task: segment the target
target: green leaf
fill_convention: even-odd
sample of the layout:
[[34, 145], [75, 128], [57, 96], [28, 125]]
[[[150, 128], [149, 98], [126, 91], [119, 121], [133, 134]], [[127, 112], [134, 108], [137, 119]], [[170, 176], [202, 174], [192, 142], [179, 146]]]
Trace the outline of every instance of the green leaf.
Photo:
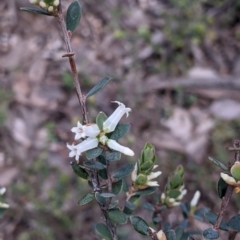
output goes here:
[[205, 213], [206, 213], [210, 210], [204, 207], [202, 208], [200, 208], [195, 211], [193, 217], [198, 220], [200, 221], [204, 221], [205, 217], [204, 219]]
[[183, 229], [182, 228], [178, 226], [175, 230], [176, 238], [176, 240], [181, 240], [183, 235]]
[[106, 121], [107, 117], [107, 115], [105, 113], [101, 112], [97, 115], [96, 121], [96, 125], [97, 124], [100, 130], [103, 130], [103, 122]]
[[212, 157], [208, 157], [209, 160], [213, 162], [213, 163], [219, 167], [224, 171], [228, 171], [228, 170], [227, 166], [220, 161]]
[[167, 222], [168, 223], [165, 223], [162, 227], [163, 232], [166, 233], [168, 230], [169, 232], [172, 226], [171, 223]]
[[203, 235], [205, 239], [218, 239], [219, 235], [219, 234], [216, 230], [212, 228], [207, 228], [209, 229], [204, 230]]
[[181, 193], [179, 190], [173, 189], [169, 191], [168, 195], [170, 198], [174, 198], [174, 199], [178, 197]]
[[79, 206], [80, 204], [81, 206], [86, 204], [90, 202], [94, 199], [94, 194], [90, 193], [87, 194], [81, 198], [78, 202]]
[[82, 13], [81, 8], [81, 7], [80, 3], [76, 0], [69, 5], [69, 6], [67, 10], [66, 17], [66, 26], [67, 30], [71, 31], [73, 33], [74, 31], [77, 27], [80, 21]]
[[106, 240], [113, 240], [112, 236], [108, 228], [105, 224], [101, 223], [99, 223], [95, 225], [95, 230], [96, 232], [100, 237], [105, 239]]
[[149, 226], [148, 225], [143, 219], [137, 216], [131, 216], [130, 219], [131, 223], [136, 231], [143, 235], [148, 235]]
[[184, 218], [187, 219], [188, 218], [188, 214], [190, 210], [190, 204], [186, 202], [180, 205], [181, 207], [182, 213]]
[[145, 161], [141, 166], [140, 165], [141, 171], [146, 171], [152, 168], [153, 168], [154, 164], [154, 163], [151, 162], [153, 161]]
[[109, 207], [109, 209], [111, 209], [116, 208], [119, 202], [117, 199], [116, 201], [112, 202]]
[[240, 214], [236, 214], [238, 215], [233, 216], [228, 223], [229, 226], [235, 231], [240, 232]]
[[34, 13], [45, 15], [50, 16], [52, 16], [50, 13], [45, 10], [41, 9], [38, 9], [30, 7], [21, 7], [20, 10], [29, 12]]
[[143, 203], [143, 208], [149, 211], [154, 211], [155, 209], [153, 205], [147, 202]]
[[100, 196], [105, 198], [109, 198], [116, 197], [116, 195], [112, 193], [101, 193]]
[[104, 149], [100, 147], [96, 147], [96, 148], [89, 150], [86, 152], [86, 158], [89, 160], [96, 158], [102, 154], [103, 150]]
[[101, 155], [97, 157], [97, 160], [104, 165], [106, 165], [106, 160], [104, 156], [102, 155]]
[[96, 192], [95, 195], [95, 199], [102, 205], [106, 205], [106, 198], [102, 197], [100, 193], [98, 192]]
[[128, 215], [131, 215], [133, 211], [136, 207], [132, 202], [128, 201], [127, 202], [126, 200], [125, 205], [123, 212]]
[[82, 178], [87, 180], [88, 179], [88, 175], [87, 171], [80, 166], [74, 161], [72, 162], [70, 162], [70, 164], [72, 167], [72, 168], [76, 175]]
[[83, 162], [84, 166], [88, 167], [87, 168], [99, 170], [105, 169], [105, 167], [102, 163], [93, 161], [91, 160], [87, 160], [89, 161], [85, 161]]
[[131, 126], [131, 124], [129, 123], [119, 123], [116, 127], [113, 133], [111, 134], [109, 138], [115, 140], [117, 140], [121, 138], [130, 130]]
[[131, 173], [134, 169], [134, 165], [132, 164], [126, 164], [114, 173], [113, 174], [113, 178], [120, 179], [124, 178], [126, 176]]
[[123, 184], [122, 180], [120, 180], [112, 184], [112, 191], [116, 196], [122, 189], [122, 184]]
[[[205, 215], [206, 220], [210, 223], [214, 225], [217, 219], [217, 214], [214, 213], [209, 211], [210, 212], [206, 212]], [[220, 229], [227, 231], [228, 231], [228, 225], [226, 221], [224, 220], [222, 220], [220, 225]]]
[[135, 194], [138, 195], [149, 195], [153, 193], [157, 190], [157, 187], [148, 187], [148, 188], [141, 190], [136, 191]]
[[98, 173], [100, 177], [106, 180], [108, 179], [107, 170], [105, 169], [101, 169], [103, 170], [99, 170]]
[[0, 207], [0, 220], [2, 218], [4, 214], [7, 209], [8, 208]]
[[133, 195], [129, 200], [130, 202], [135, 203], [140, 197], [140, 195]]
[[165, 234], [167, 238], [167, 240], [177, 240], [176, 235], [174, 231], [175, 230], [168, 230]]
[[111, 209], [107, 212], [107, 216], [114, 222], [118, 224], [125, 224], [127, 221], [127, 216], [121, 211], [117, 208], [113, 209]]
[[98, 83], [87, 93], [86, 98], [90, 98], [89, 97], [95, 94], [99, 91], [107, 84], [108, 84], [111, 79], [110, 77], [106, 77], [104, 78]]
[[107, 161], [115, 161], [120, 160], [121, 156], [121, 153], [116, 151], [109, 151], [105, 153], [104, 156]]
[[223, 198], [225, 196], [228, 186], [228, 184], [220, 177], [219, 181], [218, 182], [218, 194], [220, 198]]
[[175, 176], [171, 176], [170, 179], [170, 183], [171, 189], [175, 189], [182, 185], [183, 183], [182, 177], [181, 177], [178, 175], [173, 175]]

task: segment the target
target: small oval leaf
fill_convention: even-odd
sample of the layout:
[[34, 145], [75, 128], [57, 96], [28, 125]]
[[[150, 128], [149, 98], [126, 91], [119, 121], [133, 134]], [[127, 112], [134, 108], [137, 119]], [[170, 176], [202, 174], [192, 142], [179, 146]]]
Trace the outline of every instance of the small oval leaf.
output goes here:
[[71, 31], [73, 33], [76, 28], [78, 25], [80, 21], [82, 13], [81, 10], [81, 6], [78, 0], [74, 0], [69, 6], [67, 10], [66, 19], [66, 26], [67, 30]]
[[149, 195], [153, 193], [157, 190], [157, 187], [148, 187], [148, 188], [141, 190], [136, 191], [135, 194], [138, 195]]
[[103, 148], [99, 147], [96, 147], [96, 148], [88, 150], [86, 153], [86, 158], [89, 160], [96, 158], [101, 155], [102, 151], [103, 153]]
[[70, 164], [72, 167], [72, 168], [76, 175], [82, 178], [87, 180], [88, 178], [88, 174], [86, 170], [84, 169], [74, 161], [75, 162], [70, 162]]
[[105, 169], [105, 167], [102, 163], [93, 161], [91, 160], [87, 160], [89, 161], [85, 161], [83, 162], [84, 166], [86, 166], [88, 168], [99, 170]]
[[95, 94], [102, 89], [105, 85], [109, 83], [111, 79], [111, 77], [108, 77], [108, 76], [104, 78], [98, 83], [87, 93], [86, 98], [88, 98], [93, 95]]
[[94, 194], [90, 193], [87, 194], [81, 198], [78, 202], [79, 206], [80, 204], [81, 206], [86, 204], [90, 202], [94, 199]]
[[210, 239], [208, 240], [213, 239], [218, 239], [219, 235], [219, 234], [216, 230], [212, 228], [209, 228], [203, 231], [203, 235], [205, 239]]
[[[210, 221], [208, 222], [214, 225], [217, 219], [217, 215], [214, 213], [209, 211], [205, 213], [205, 217], [207, 221]], [[222, 220], [220, 225], [220, 229], [227, 231], [228, 231], [228, 225], [226, 221], [224, 220]]]
[[106, 205], [106, 198], [102, 197], [100, 193], [98, 192], [96, 192], [95, 195], [95, 199], [102, 205]]
[[228, 224], [234, 231], [240, 232], [240, 214], [236, 214], [238, 215], [233, 216], [230, 220]]
[[129, 123], [119, 123], [116, 127], [113, 133], [111, 134], [109, 138], [115, 140], [117, 140], [121, 138], [130, 130], [131, 126], [131, 124]]
[[105, 198], [109, 198], [116, 197], [116, 195], [112, 193], [102, 193], [99, 195]]
[[97, 224], [96, 223], [95, 229], [96, 233], [100, 236], [106, 240], [113, 240], [112, 236], [108, 228], [105, 224], [101, 223]]
[[118, 181], [113, 183], [112, 186], [112, 191], [116, 196], [122, 189], [122, 182], [123, 184], [122, 180], [120, 180]]
[[174, 231], [175, 230], [168, 230], [165, 235], [166, 235], [167, 239], [168, 240], [177, 240], [176, 235]]
[[148, 231], [149, 227], [147, 223], [141, 218], [137, 216], [131, 216], [130, 219], [131, 223], [136, 231], [143, 235], [148, 235]]
[[45, 10], [41, 9], [39, 9], [28, 7], [21, 7], [20, 10], [29, 12], [33, 13], [42, 14], [43, 15], [52, 16], [50, 13]]
[[114, 209], [110, 209], [107, 213], [108, 217], [114, 222], [118, 224], [125, 224], [127, 221], [127, 217], [123, 212], [116, 208]]
[[224, 171], [228, 171], [228, 170], [227, 166], [224, 165], [226, 164], [224, 164], [220, 161], [212, 157], [208, 157], [209, 160], [213, 162], [213, 163], [219, 167]]
[[126, 176], [132, 172], [134, 168], [134, 165], [132, 164], [127, 164], [125, 165], [118, 170], [114, 173], [113, 174], [113, 178], [120, 179], [124, 178]]
[[225, 196], [228, 186], [228, 184], [220, 177], [219, 181], [218, 182], [218, 194], [220, 198], [223, 198]]
[[103, 122], [106, 121], [107, 117], [107, 115], [105, 113], [101, 112], [97, 115], [96, 122], [96, 123], [101, 131], [103, 128]]
[[120, 160], [121, 156], [121, 153], [116, 151], [109, 151], [105, 153], [104, 156], [107, 161], [115, 161]]

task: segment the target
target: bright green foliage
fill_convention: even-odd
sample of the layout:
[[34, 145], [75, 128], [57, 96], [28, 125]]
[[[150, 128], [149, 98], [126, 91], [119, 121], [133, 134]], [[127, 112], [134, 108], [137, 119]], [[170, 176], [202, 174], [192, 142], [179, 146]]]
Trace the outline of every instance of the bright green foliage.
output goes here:
[[106, 121], [107, 117], [107, 115], [105, 113], [101, 112], [97, 115], [96, 122], [96, 123], [101, 131], [103, 128], [103, 122]]

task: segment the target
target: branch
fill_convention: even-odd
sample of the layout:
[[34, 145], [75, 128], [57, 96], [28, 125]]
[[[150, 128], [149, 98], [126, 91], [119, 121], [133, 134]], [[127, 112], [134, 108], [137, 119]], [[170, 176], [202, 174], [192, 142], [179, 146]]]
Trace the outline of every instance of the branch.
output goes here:
[[63, 58], [64, 57], [68, 57], [70, 65], [75, 87], [76, 93], [82, 110], [83, 120], [86, 125], [88, 123], [88, 119], [87, 115], [85, 97], [82, 93], [77, 71], [74, 57], [74, 53], [72, 50], [71, 44], [70, 41], [71, 32], [68, 32], [66, 28], [66, 23], [65, 25], [64, 17], [62, 11], [61, 2], [60, 2], [57, 15], [58, 20], [63, 36], [67, 51], [67, 54], [64, 54]]

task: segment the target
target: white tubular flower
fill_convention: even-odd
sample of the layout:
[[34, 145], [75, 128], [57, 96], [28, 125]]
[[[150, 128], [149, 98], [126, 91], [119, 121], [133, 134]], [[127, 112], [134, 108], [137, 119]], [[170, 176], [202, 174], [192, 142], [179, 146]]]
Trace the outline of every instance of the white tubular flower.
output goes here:
[[180, 195], [175, 199], [177, 200], [182, 200], [182, 198], [186, 195], [187, 191], [185, 188], [184, 190], [182, 190]]
[[77, 145], [76, 144], [77, 151], [79, 154], [80, 156], [81, 154], [81, 153], [86, 151], [97, 147], [98, 145], [98, 140], [95, 138], [87, 138], [87, 139]]
[[57, 7], [59, 4], [60, 3], [59, 0], [54, 0], [53, 5], [53, 6]]
[[53, 12], [54, 9], [53, 6], [49, 6], [48, 8], [48, 12]]
[[3, 188], [0, 188], [0, 195], [2, 195], [6, 192], [6, 188], [5, 187], [1, 187]]
[[114, 140], [110, 139], [108, 139], [107, 142], [107, 144], [109, 148], [117, 151], [122, 153], [126, 155], [133, 156], [134, 156], [134, 152], [130, 149], [127, 147], [125, 147], [121, 145]]
[[200, 198], [201, 194], [200, 191], [196, 191], [190, 203], [191, 208], [192, 207], [196, 207]]
[[39, 2], [39, 6], [45, 9], [47, 8], [47, 7], [46, 3], [42, 0]]
[[74, 127], [70, 130], [75, 133], [75, 140], [77, 140], [81, 138], [90, 137], [94, 138], [95, 137], [100, 133], [100, 131], [97, 125], [98, 124], [88, 125], [82, 125], [79, 121], [77, 124], [77, 127]]
[[124, 104], [117, 101], [112, 101], [114, 102], [118, 104], [119, 104], [119, 106], [108, 118], [103, 124], [103, 131], [106, 133], [113, 132], [115, 129], [120, 120], [125, 113], [128, 118], [129, 113], [131, 110], [131, 108], [126, 108]]
[[146, 184], [148, 186], [159, 186], [158, 182], [156, 181], [150, 181], [153, 179], [159, 176], [159, 174], [160, 176], [162, 172], [161, 171], [157, 171], [157, 172], [152, 173], [149, 175], [147, 177], [148, 180]]
[[158, 240], [167, 240], [165, 233], [161, 230], [159, 231], [158, 231], [156, 235], [157, 235]]
[[75, 160], [78, 161], [80, 154], [81, 153], [79, 153], [77, 148], [74, 144], [70, 145], [67, 143], [67, 148], [70, 150], [69, 157], [74, 157], [75, 155]]
[[32, 4], [38, 4], [38, 0], [30, 0], [28, 1]]
[[5, 203], [0, 202], [0, 208], [9, 208], [9, 205]]
[[91, 124], [93, 125], [89, 125], [83, 126], [83, 129], [86, 135], [87, 136], [93, 138], [95, 138], [100, 132], [100, 130], [97, 124]]
[[232, 177], [227, 174], [223, 173], [220, 174], [222, 178], [227, 184], [232, 185], [233, 185], [233, 186], [237, 184], [237, 181]]

